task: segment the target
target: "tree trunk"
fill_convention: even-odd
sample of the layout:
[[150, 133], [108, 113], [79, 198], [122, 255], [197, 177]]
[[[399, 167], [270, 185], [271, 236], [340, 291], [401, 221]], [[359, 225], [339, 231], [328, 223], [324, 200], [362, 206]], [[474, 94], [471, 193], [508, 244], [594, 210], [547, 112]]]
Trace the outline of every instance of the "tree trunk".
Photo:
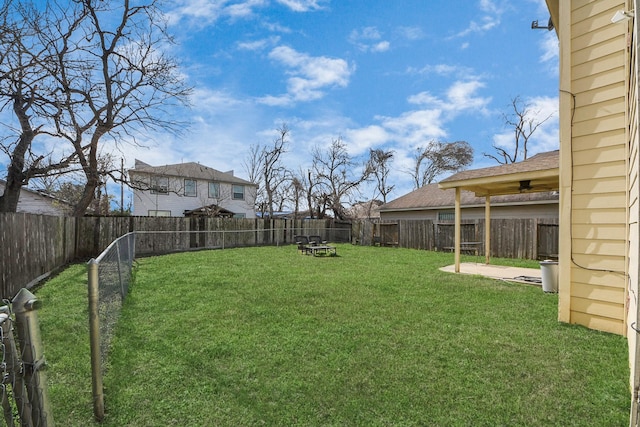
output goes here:
[[27, 149], [31, 146], [32, 142], [35, 137], [35, 133], [32, 127], [20, 97], [16, 97], [14, 101], [13, 108], [14, 112], [20, 123], [21, 128], [21, 132], [18, 144], [15, 147], [11, 156], [11, 162], [8, 168], [5, 188], [4, 193], [0, 198], [0, 212], [16, 212], [22, 186], [28, 184], [28, 178], [24, 171], [24, 166]]
[[97, 174], [87, 174], [87, 182], [85, 185], [82, 196], [76, 205], [73, 212], [73, 216], [78, 217], [82, 217], [85, 213], [90, 204], [92, 203], [95, 197], [95, 191], [99, 184], [99, 179]]
[[82, 164], [87, 181], [81, 198], [76, 205], [72, 214], [76, 217], [82, 217], [85, 213], [87, 209], [94, 200], [96, 188], [100, 185], [100, 172], [98, 166], [98, 145], [99, 141], [107, 132], [110, 127], [103, 125], [98, 125], [95, 130], [91, 138], [90, 149], [88, 159], [80, 159]]
[[0, 212], [16, 212], [22, 185], [21, 181], [17, 179], [9, 172], [3, 194], [0, 198]]

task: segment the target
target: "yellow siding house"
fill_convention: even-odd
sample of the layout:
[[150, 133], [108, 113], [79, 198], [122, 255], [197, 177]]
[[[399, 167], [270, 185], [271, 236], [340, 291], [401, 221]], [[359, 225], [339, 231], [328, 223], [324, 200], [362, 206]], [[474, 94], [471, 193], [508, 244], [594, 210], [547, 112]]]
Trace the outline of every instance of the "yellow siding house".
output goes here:
[[497, 168], [461, 172], [440, 182], [440, 189], [456, 188], [456, 271], [459, 271], [460, 219], [460, 190], [468, 190], [486, 198], [486, 223], [490, 222], [490, 200], [492, 196], [527, 191], [559, 190], [559, 298], [558, 317], [561, 321], [626, 336], [629, 344], [630, 382], [632, 394], [630, 425], [638, 426], [640, 399], [640, 306], [639, 302], [640, 256], [640, 166], [638, 125], [640, 96], [638, 90], [640, 61], [637, 54], [640, 22], [640, 0], [546, 0], [559, 42], [560, 76], [559, 84], [560, 138], [559, 158], [555, 164], [534, 158]]
[[558, 36], [560, 47], [560, 154], [559, 175], [560, 193], [559, 320], [628, 336], [632, 395], [631, 425], [638, 425], [638, 368], [638, 291], [640, 235], [639, 230], [638, 136], [637, 49], [638, 24], [635, 18], [640, 0], [546, 0]]

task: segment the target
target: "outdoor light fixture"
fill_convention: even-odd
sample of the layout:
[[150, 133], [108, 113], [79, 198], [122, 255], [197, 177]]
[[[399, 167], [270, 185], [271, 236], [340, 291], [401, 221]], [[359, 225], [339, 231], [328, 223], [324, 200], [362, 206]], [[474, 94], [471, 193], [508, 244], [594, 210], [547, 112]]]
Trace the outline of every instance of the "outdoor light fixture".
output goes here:
[[629, 12], [622, 10], [618, 10], [611, 19], [612, 24], [613, 23], [617, 23], [621, 22], [626, 21], [634, 17], [634, 13], [633, 11]]
[[532, 21], [531, 28], [532, 29], [545, 29], [550, 31], [554, 29], [554, 25], [551, 16], [548, 21], [547, 26], [540, 26], [538, 22], [538, 20]]

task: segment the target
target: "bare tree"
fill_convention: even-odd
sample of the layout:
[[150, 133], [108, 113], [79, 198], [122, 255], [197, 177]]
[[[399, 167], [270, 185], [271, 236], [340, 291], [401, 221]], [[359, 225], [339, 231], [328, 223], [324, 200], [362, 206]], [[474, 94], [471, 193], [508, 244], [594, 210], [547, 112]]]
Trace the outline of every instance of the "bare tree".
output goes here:
[[532, 111], [531, 106], [523, 101], [520, 96], [516, 96], [511, 101], [511, 106], [512, 112], [507, 114], [502, 115], [505, 125], [513, 129], [514, 135], [514, 146], [510, 149], [500, 147], [495, 144], [492, 146], [496, 150], [496, 154], [483, 153], [484, 156], [494, 159], [500, 164], [507, 164], [528, 159], [528, 144], [531, 137], [539, 127], [553, 116], [553, 113], [541, 119], [539, 117], [540, 111]]
[[262, 146], [253, 144], [249, 147], [249, 152], [243, 161], [243, 167], [248, 176], [248, 180], [257, 186], [256, 190], [255, 205], [257, 210], [262, 214], [263, 218], [266, 211], [265, 193], [261, 170], [261, 156]]
[[282, 163], [282, 156], [287, 150], [288, 141], [287, 137], [290, 131], [285, 123], [278, 130], [278, 136], [273, 142], [272, 146], [264, 146], [261, 151], [259, 160], [260, 164], [260, 169], [266, 197], [266, 203], [270, 218], [273, 217], [275, 199], [279, 188], [289, 177], [289, 173]]
[[0, 111], [11, 111], [16, 123], [3, 123], [0, 132], [0, 150], [8, 159], [5, 192], [0, 198], [0, 212], [15, 212], [22, 187], [27, 185], [31, 179], [68, 172], [77, 157], [71, 149], [56, 155], [51, 152], [42, 151], [38, 152], [34, 149], [33, 142], [39, 136], [55, 137], [49, 118], [58, 111], [55, 101], [51, 95], [56, 87], [49, 72], [55, 61], [37, 37], [43, 21], [42, 14], [30, 4], [10, 1], [4, 1], [0, 7], [0, 42], [2, 46], [0, 53]]
[[346, 149], [346, 145], [341, 138], [335, 139], [327, 150], [323, 151], [316, 147], [313, 152], [313, 167], [315, 174], [315, 178], [318, 182], [320, 186], [320, 190], [316, 196], [319, 200], [318, 206], [322, 205], [332, 210], [336, 219], [346, 219], [347, 215], [343, 203], [347, 199], [355, 192], [357, 191], [360, 184], [367, 180], [371, 173], [368, 165], [364, 166], [361, 172], [356, 171], [357, 165], [351, 158]]
[[76, 1], [73, 16], [63, 9], [50, 14], [47, 24], [53, 31], [53, 42], [46, 45], [57, 59], [55, 76], [60, 89], [58, 101], [62, 111], [54, 117], [58, 133], [73, 145], [86, 178], [84, 193], [74, 212], [75, 215], [82, 215], [93, 199], [101, 178], [98, 159], [103, 137], [116, 145], [125, 138], [135, 141], [135, 134], [141, 130], [149, 131], [160, 130], [178, 132], [184, 124], [177, 121], [167, 110], [170, 106], [185, 106], [191, 91], [182, 79], [177, 62], [160, 49], [164, 45], [171, 43], [171, 37], [167, 34], [164, 21], [159, 11], [157, 0], [142, 2], [103, 0], [97, 3], [90, 0]]
[[432, 141], [425, 147], [420, 147], [415, 150], [413, 168], [410, 172], [414, 182], [414, 188], [419, 188], [431, 183], [440, 175], [446, 172], [455, 172], [463, 169], [472, 163], [473, 159], [473, 149], [467, 141], [447, 142]]
[[293, 176], [291, 180], [291, 184], [290, 186], [291, 190], [292, 200], [294, 204], [294, 218], [297, 218], [299, 215], [300, 209], [300, 201], [304, 194], [304, 186], [303, 179], [297, 176]]
[[390, 171], [390, 167], [389, 163], [392, 161], [394, 154], [393, 150], [386, 151], [382, 149], [370, 149], [370, 155], [368, 167], [371, 173], [375, 178], [377, 192], [379, 192], [383, 199], [383, 203], [387, 203], [387, 196], [395, 187], [395, 185], [388, 185], [387, 179]]
[[298, 176], [307, 204], [309, 212], [309, 216], [312, 220], [315, 217], [319, 217], [319, 208], [314, 208], [314, 201], [317, 202], [318, 198], [315, 192], [318, 183], [315, 178], [313, 174], [311, 169], [309, 169], [305, 172], [301, 169]]
[[[36, 127], [21, 119], [22, 134], [26, 136], [21, 152], [33, 150], [33, 136], [43, 132], [67, 142], [67, 156], [61, 164], [66, 167], [73, 161], [77, 161], [85, 179], [84, 191], [74, 211], [74, 215], [82, 215], [96, 196], [107, 175], [117, 182], [123, 179], [117, 168], [109, 169], [101, 168], [99, 159], [102, 154], [113, 150], [125, 140], [136, 144], [136, 134], [143, 130], [148, 132], [158, 130], [178, 132], [185, 126], [167, 111], [172, 106], [186, 107], [191, 90], [183, 80], [176, 61], [167, 55], [163, 48], [171, 42], [156, 0], [139, 2], [110, 0], [78, 0], [67, 3], [48, 2], [45, 12], [41, 15], [34, 13], [23, 16], [24, 27], [20, 34], [20, 45], [30, 54], [28, 63], [12, 60], [8, 68], [29, 76], [38, 76], [37, 82], [26, 85], [20, 100], [21, 111], [15, 111], [18, 118], [26, 114], [30, 120], [40, 120], [45, 123]], [[17, 170], [20, 166], [20, 153], [13, 153], [11, 160]], [[32, 154], [32, 166], [47, 156]], [[34, 99], [43, 99], [42, 104], [35, 103]]]

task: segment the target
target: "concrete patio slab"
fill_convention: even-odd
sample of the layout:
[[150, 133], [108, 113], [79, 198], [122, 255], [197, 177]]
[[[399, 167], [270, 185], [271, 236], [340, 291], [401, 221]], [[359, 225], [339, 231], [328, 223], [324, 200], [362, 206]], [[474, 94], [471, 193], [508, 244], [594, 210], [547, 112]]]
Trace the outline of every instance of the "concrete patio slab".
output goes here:
[[[460, 273], [465, 274], [479, 275], [496, 279], [541, 286], [542, 277], [540, 269], [525, 268], [493, 265], [481, 263], [460, 263]], [[442, 271], [455, 273], [455, 265], [450, 265], [439, 269]]]

